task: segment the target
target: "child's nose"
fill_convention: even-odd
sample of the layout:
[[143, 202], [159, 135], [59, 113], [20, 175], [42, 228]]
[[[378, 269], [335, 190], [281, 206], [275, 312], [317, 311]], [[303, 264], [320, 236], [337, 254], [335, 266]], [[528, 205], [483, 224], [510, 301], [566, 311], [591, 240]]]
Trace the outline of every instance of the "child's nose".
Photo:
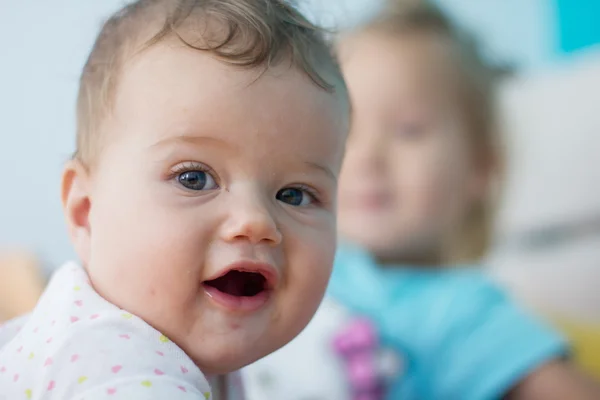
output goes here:
[[379, 171], [385, 167], [385, 155], [388, 150], [389, 143], [380, 135], [374, 133], [371, 135], [360, 138], [351, 145], [347, 151], [346, 158], [352, 162], [345, 161], [349, 164], [352, 164], [354, 167], [363, 171]]
[[282, 235], [279, 230], [271, 209], [272, 205], [268, 203], [267, 199], [262, 199], [256, 195], [254, 196], [242, 196], [231, 203], [229, 215], [223, 226], [222, 233], [223, 240], [231, 242], [241, 240], [245, 240], [253, 244], [263, 243], [273, 245], [277, 245], [281, 243]]

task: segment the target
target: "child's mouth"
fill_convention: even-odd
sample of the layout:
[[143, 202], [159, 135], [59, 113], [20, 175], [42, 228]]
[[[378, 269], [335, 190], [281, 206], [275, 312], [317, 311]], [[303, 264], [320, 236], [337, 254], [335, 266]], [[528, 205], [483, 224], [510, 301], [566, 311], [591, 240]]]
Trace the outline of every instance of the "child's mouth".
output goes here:
[[232, 270], [224, 275], [216, 279], [210, 281], [206, 281], [205, 285], [212, 287], [228, 295], [239, 297], [254, 297], [266, 289], [266, 279], [262, 274], [254, 272], [249, 272], [234, 270]]
[[274, 274], [270, 272], [271, 267], [266, 269], [257, 264], [239, 263], [230, 268], [228, 272], [214, 279], [204, 281], [203, 286], [206, 293], [213, 302], [229, 311], [247, 312], [254, 311], [262, 307], [267, 302], [271, 295], [274, 281]]

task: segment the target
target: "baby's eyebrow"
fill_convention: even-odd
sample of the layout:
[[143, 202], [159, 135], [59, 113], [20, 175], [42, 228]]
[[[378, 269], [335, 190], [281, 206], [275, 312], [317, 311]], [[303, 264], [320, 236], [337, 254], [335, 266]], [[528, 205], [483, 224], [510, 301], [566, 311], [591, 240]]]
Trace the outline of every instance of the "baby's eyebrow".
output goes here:
[[318, 163], [309, 161], [305, 161], [305, 164], [312, 168], [320, 171], [324, 173], [333, 181], [337, 181], [337, 177], [328, 166], [322, 165]]
[[210, 136], [190, 135], [183, 134], [181, 135], [170, 137], [159, 141], [155, 143], [150, 146], [152, 148], [156, 148], [165, 146], [171, 144], [183, 143], [200, 144], [208, 142], [214, 142], [222, 144], [224, 141], [218, 138]]

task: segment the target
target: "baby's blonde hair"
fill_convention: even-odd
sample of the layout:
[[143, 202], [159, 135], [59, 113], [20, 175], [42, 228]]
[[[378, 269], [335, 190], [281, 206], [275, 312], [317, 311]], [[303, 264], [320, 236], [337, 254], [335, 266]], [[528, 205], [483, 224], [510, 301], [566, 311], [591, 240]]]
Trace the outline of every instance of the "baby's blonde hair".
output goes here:
[[[267, 68], [287, 59], [293, 66], [305, 72], [315, 84], [328, 91], [344, 86], [341, 74], [321, 31], [307, 20], [295, 9], [283, 0], [138, 0], [122, 8], [105, 23], [97, 39], [81, 75], [77, 107], [77, 137], [75, 158], [87, 166], [93, 164], [101, 146], [101, 126], [111, 109], [121, 70], [129, 57], [169, 37], [175, 37], [191, 48], [207, 52], [224, 62], [242, 68]], [[328, 71], [330, 79], [325, 79], [323, 71]], [[195, 39], [184, 38], [190, 32]]]
[[499, 78], [508, 73], [508, 69], [490, 66], [485, 60], [472, 37], [456, 27], [439, 8], [423, 0], [389, 0], [379, 15], [356, 29], [349, 35], [374, 34], [391, 38], [403, 37], [407, 35], [425, 35], [445, 41], [456, 55], [450, 62], [454, 62], [459, 78], [459, 95], [470, 140], [472, 144], [476, 165], [490, 173], [488, 196], [470, 208], [458, 240], [452, 242], [443, 255], [443, 262], [450, 263], [475, 260], [483, 256], [489, 247], [493, 230], [493, 222], [496, 206], [494, 200], [499, 194], [491, 189], [497, 189], [496, 182], [501, 174], [503, 157], [500, 144], [496, 118], [495, 89]]

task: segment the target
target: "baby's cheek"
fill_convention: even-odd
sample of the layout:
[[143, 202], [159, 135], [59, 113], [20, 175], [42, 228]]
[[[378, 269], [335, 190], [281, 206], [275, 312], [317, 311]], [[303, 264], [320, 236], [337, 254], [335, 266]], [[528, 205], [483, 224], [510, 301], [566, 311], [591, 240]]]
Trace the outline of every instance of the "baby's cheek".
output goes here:
[[95, 269], [109, 299], [119, 306], [127, 309], [139, 315], [145, 315], [152, 310], [159, 311], [164, 307], [175, 307], [180, 310], [189, 297], [191, 291], [197, 291], [197, 285], [200, 268], [199, 246], [176, 229], [162, 229], [150, 223], [146, 229], [133, 234], [119, 244], [115, 243], [111, 246], [114, 250], [104, 254], [110, 254]]
[[335, 255], [335, 248], [336, 244], [335, 233], [332, 231], [328, 233], [314, 234], [295, 255], [295, 261], [291, 264], [291, 271], [289, 271], [290, 301], [297, 309], [298, 317], [307, 322], [313, 315], [321, 301], [325, 292], [327, 285], [330, 276]]

